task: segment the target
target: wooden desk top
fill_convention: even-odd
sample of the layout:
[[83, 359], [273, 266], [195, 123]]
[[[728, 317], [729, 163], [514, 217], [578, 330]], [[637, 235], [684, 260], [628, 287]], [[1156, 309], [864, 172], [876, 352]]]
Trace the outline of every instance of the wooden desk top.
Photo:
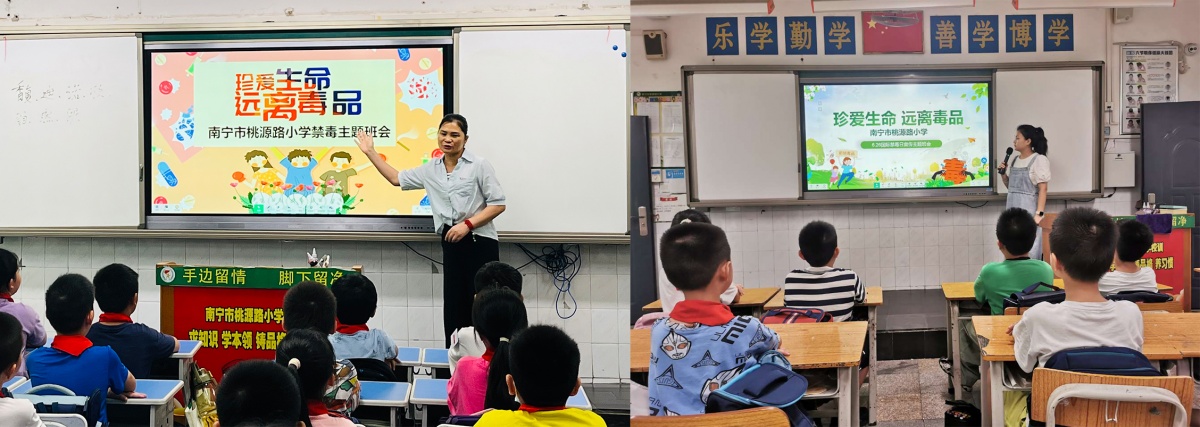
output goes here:
[[[742, 296], [738, 301], [729, 306], [734, 309], [763, 306], [769, 302], [780, 290], [780, 288], [745, 288]], [[663, 307], [660, 299], [646, 305], [642, 308], [644, 312], [661, 312]]]
[[[874, 287], [866, 287], [866, 298], [864, 302], [856, 305], [869, 307], [874, 306], [879, 306], [883, 304], [883, 292], [882, 287], [876, 286]], [[785, 292], [778, 292], [764, 307], [765, 310], [777, 309], [785, 307]]]
[[[942, 288], [944, 295], [947, 300], [975, 300], [974, 289], [974, 282], [948, 282], [942, 284]], [[1166, 290], [1172, 290], [1170, 286], [1159, 284], [1156, 286], [1160, 292]], [[1062, 279], [1054, 279], [1053, 285], [1060, 287], [1064, 286]]]
[[[791, 354], [787, 357], [795, 369], [807, 369], [857, 366], [860, 362], [867, 329], [867, 322], [827, 322], [825, 323], [777, 324], [768, 326], [779, 334], [783, 349]], [[639, 329], [630, 331], [630, 371], [634, 373], [648, 373], [651, 346], [650, 339], [650, 329]]]
[[[1182, 326], [1187, 322], [1194, 322], [1200, 319], [1200, 314], [1194, 315], [1166, 313], [1143, 313], [1145, 336], [1142, 352], [1149, 360], [1177, 360], [1187, 356], [1183, 355], [1179, 344], [1188, 340], [1182, 335], [1174, 337], [1162, 334], [1169, 330], [1179, 331], [1162, 325], [1175, 324]], [[1021, 319], [1020, 315], [1008, 315], [1006, 316], [972, 316], [977, 335], [988, 340], [988, 345], [982, 348], [981, 354], [984, 361], [1015, 361], [1013, 337], [1007, 334], [1007, 329]], [[1200, 334], [1193, 334], [1196, 338], [1193, 350], [1200, 355]], [[1177, 318], [1173, 316], [1194, 316], [1189, 318]]]

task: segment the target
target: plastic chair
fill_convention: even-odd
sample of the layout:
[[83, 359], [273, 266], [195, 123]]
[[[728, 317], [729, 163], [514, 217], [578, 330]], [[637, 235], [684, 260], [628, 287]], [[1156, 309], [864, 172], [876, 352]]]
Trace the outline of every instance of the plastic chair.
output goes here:
[[1165, 377], [1139, 377], [1098, 375], [1037, 368], [1034, 373], [1031, 403], [1031, 419], [1045, 422], [1047, 426], [1055, 426], [1057, 422], [1073, 426], [1134, 425], [1142, 427], [1159, 426], [1187, 426], [1190, 410], [1183, 402], [1191, 403], [1194, 392], [1193, 380], [1188, 377], [1177, 376]]
[[729, 412], [683, 416], [667, 416], [635, 417], [631, 419], [631, 426], [636, 427], [735, 427], [741, 426], [750, 427], [790, 427], [790, 423], [786, 415], [782, 410], [772, 407], [763, 407]]
[[87, 427], [87, 421], [83, 416], [76, 414], [39, 414], [39, 417], [47, 427], [55, 426], [68, 427]]

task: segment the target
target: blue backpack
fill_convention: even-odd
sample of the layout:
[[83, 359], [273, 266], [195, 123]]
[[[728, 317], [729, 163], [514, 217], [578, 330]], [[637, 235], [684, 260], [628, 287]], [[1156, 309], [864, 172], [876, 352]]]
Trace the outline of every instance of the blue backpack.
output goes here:
[[813, 421], [801, 410], [799, 402], [807, 390], [808, 383], [806, 378], [792, 371], [790, 362], [782, 355], [775, 351], [768, 351], [753, 365], [710, 394], [706, 403], [706, 413], [725, 412], [760, 407], [775, 407], [784, 411], [791, 423], [791, 427], [814, 427]]
[[1161, 372], [1141, 353], [1131, 349], [1120, 347], [1091, 347], [1065, 350], [1053, 354], [1043, 367], [1051, 369], [1092, 374], [1122, 376], [1162, 376]]

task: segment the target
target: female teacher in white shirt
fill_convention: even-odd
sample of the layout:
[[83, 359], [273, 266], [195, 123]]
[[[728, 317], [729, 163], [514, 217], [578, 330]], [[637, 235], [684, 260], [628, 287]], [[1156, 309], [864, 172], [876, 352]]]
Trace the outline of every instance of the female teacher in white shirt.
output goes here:
[[450, 337], [455, 330], [470, 326], [474, 291], [473, 280], [476, 273], [486, 262], [499, 260], [498, 235], [492, 221], [505, 210], [505, 197], [492, 165], [484, 159], [466, 150], [468, 125], [464, 116], [449, 113], [440, 122], [438, 137], [439, 146], [444, 156], [417, 167], [401, 171], [389, 166], [375, 150], [372, 137], [360, 131], [355, 139], [361, 150], [388, 181], [404, 190], [426, 189], [428, 195], [435, 229], [442, 238], [444, 287], [443, 292], [444, 328], [447, 349], [450, 344]]
[[[1031, 213], [1036, 223], [1040, 224], [1044, 216], [1048, 185], [1051, 178], [1049, 160], [1046, 156], [1048, 144], [1042, 128], [1029, 125], [1020, 125], [1017, 129], [1013, 145], [1019, 155], [1008, 164], [1001, 165], [999, 172], [1008, 190], [1006, 208], [1019, 207]], [[1041, 231], [1039, 227], [1034, 244], [1029, 255], [1031, 259], [1042, 259]]]

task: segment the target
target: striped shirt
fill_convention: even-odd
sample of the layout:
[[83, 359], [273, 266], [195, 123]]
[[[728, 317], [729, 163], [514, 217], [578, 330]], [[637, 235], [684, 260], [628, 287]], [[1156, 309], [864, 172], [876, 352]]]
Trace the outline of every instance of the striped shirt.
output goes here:
[[814, 308], [821, 309], [832, 316], [834, 322], [849, 320], [854, 304], [865, 301], [865, 288], [857, 274], [851, 270], [829, 267], [811, 267], [811, 268], [795, 270], [787, 275], [783, 288], [785, 305], [791, 308]]

